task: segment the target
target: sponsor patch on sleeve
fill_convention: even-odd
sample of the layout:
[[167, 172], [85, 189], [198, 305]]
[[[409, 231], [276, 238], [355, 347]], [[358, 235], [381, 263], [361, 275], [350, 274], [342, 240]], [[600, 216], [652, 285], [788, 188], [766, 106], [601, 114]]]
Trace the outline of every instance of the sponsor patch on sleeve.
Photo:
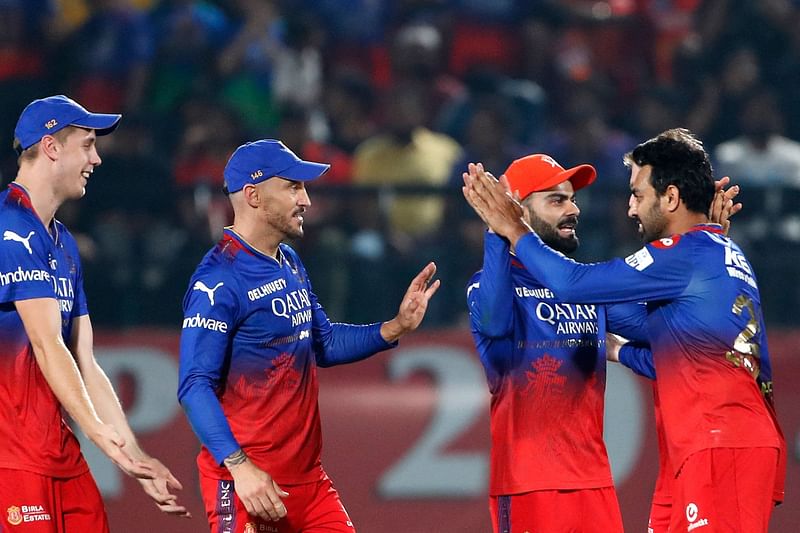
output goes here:
[[673, 236], [660, 239], [656, 240], [651, 243], [654, 247], [662, 249], [667, 249], [677, 245], [680, 240], [681, 236], [679, 235], [673, 235]]
[[627, 257], [626, 256], [625, 262], [638, 271], [642, 271], [654, 263], [654, 259], [646, 247]]

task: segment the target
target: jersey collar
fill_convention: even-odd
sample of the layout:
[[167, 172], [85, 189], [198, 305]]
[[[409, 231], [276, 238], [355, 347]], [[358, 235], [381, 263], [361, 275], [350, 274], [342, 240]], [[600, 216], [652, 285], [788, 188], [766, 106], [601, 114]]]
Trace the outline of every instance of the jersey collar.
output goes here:
[[255, 256], [270, 260], [277, 263], [279, 266], [283, 264], [284, 260], [283, 253], [279, 245], [277, 252], [277, 258], [267, 254], [252, 245], [248, 242], [240, 235], [233, 230], [231, 226], [225, 227], [223, 232], [226, 237], [235, 241], [242, 247]]
[[41, 227], [45, 229], [47, 233], [57, 245], [59, 242], [59, 232], [58, 225], [54, 217], [50, 223], [50, 228], [45, 228], [44, 224], [36, 212], [32, 203], [29, 192], [20, 184], [16, 182], [12, 182], [8, 184], [9, 192], [12, 201], [16, 201], [34, 217]]
[[722, 226], [720, 224], [712, 223], [705, 223], [703, 224], [698, 224], [692, 227], [689, 231], [706, 231], [718, 234], [724, 235], [725, 233]]

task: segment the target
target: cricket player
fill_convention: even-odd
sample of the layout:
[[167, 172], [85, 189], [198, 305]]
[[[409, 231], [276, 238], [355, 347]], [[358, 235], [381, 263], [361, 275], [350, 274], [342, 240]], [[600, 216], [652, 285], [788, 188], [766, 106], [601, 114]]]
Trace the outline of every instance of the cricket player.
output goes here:
[[772, 397], [772, 373], [757, 283], [752, 268], [738, 246], [724, 235], [722, 227], [708, 222], [708, 211], [715, 193], [710, 161], [701, 143], [685, 129], [669, 130], [637, 146], [625, 159], [631, 170], [629, 216], [637, 221], [646, 246], [625, 259], [581, 265], [548, 248], [523, 220], [521, 207], [506, 192], [509, 182], [498, 183], [477, 166], [465, 178], [464, 194], [468, 202], [495, 232], [508, 238], [521, 263], [562, 299], [598, 303], [647, 302], [647, 322], [668, 454], [673, 473], [673, 497], [670, 531], [733, 531], [766, 532], [774, 503], [782, 501], [785, 472], [785, 443], [775, 415]]
[[225, 186], [234, 210], [234, 223], [201, 262], [191, 279], [184, 301], [184, 316], [180, 350], [180, 379], [178, 397], [203, 447], [198, 457], [201, 490], [209, 523], [213, 532], [351, 532], [356, 531], [320, 461], [321, 432], [318, 402], [317, 368], [358, 361], [395, 345], [400, 337], [417, 328], [440, 281], [431, 281], [436, 266], [431, 262], [412, 281], [395, 318], [386, 322], [364, 325], [331, 323], [314, 293], [306, 271], [296, 252], [282, 241], [303, 237], [303, 215], [311, 203], [304, 184], [322, 175], [330, 165], [303, 161], [277, 140], [266, 139], [242, 145], [233, 153], [224, 170]]

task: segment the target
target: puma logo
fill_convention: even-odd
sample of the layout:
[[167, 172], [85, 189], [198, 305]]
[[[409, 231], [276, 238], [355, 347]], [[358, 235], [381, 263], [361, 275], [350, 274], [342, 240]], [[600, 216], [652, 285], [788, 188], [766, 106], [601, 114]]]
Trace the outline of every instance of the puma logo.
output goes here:
[[219, 287], [223, 285], [223, 282], [220, 282], [212, 288], [207, 287], [202, 281], [196, 281], [193, 287], [193, 290], [199, 290], [207, 294], [211, 305], [213, 306], [215, 302], [214, 301], [214, 293]]
[[28, 253], [32, 255], [32, 250], [29, 242], [30, 238], [36, 233], [33, 231], [30, 232], [27, 237], [22, 237], [16, 233], [10, 230], [6, 230], [3, 235], [3, 241], [9, 241], [7, 240], [18, 242], [22, 244], [27, 249]]

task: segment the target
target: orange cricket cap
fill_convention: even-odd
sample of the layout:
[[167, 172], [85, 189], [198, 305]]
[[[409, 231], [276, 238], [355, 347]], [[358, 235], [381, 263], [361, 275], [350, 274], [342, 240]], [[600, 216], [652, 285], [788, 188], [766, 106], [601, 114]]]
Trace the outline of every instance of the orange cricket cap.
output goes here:
[[590, 185], [596, 178], [596, 169], [590, 165], [583, 164], [566, 170], [550, 156], [543, 154], [533, 154], [513, 161], [505, 172], [512, 192], [519, 191], [520, 199], [524, 199], [532, 193], [546, 190], [568, 180], [571, 182], [575, 191]]

